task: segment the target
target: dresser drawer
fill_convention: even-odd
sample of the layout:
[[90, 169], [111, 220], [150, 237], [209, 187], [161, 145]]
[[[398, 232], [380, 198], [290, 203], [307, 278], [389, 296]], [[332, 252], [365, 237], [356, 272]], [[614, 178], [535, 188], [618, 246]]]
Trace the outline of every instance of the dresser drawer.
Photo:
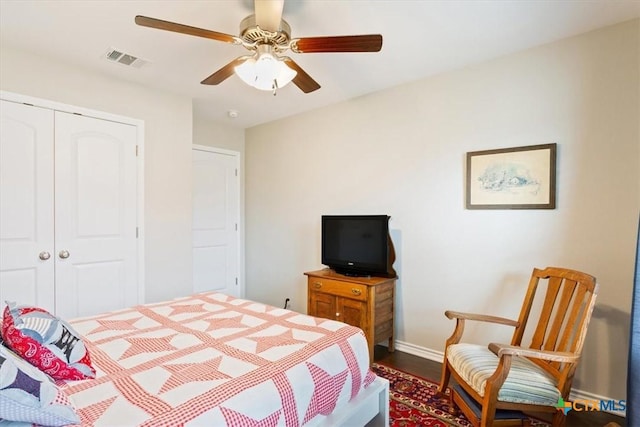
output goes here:
[[308, 282], [309, 292], [319, 292], [328, 293], [332, 295], [339, 296], [362, 301], [367, 301], [367, 286], [365, 285], [314, 277], [309, 277]]

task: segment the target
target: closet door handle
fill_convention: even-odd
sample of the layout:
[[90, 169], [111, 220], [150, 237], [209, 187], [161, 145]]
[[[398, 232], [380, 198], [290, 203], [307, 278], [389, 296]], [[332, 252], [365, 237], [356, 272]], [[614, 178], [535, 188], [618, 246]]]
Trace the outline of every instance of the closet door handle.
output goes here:
[[50, 257], [50, 253], [46, 251], [43, 251], [39, 253], [39, 258], [44, 261], [48, 260]]
[[63, 250], [59, 252], [59, 256], [61, 259], [65, 259], [69, 257], [70, 255], [70, 254], [67, 250]]

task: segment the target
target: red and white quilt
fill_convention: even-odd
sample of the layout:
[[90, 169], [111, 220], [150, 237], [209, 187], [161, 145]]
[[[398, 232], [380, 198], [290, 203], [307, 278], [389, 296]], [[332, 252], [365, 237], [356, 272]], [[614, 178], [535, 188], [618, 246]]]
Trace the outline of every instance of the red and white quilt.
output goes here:
[[58, 382], [73, 401], [84, 426], [201, 426], [293, 426], [318, 424], [328, 414], [343, 407], [376, 378], [370, 370], [367, 343], [362, 330], [334, 321], [321, 319], [218, 293], [204, 293], [177, 300], [142, 306], [69, 322], [84, 338], [97, 374], [95, 379], [72, 382]]

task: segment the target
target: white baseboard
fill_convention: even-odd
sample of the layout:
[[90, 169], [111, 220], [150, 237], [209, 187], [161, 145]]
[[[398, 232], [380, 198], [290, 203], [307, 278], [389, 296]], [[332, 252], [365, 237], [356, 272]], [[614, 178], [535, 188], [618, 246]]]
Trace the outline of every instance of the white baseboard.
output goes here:
[[400, 341], [395, 341], [395, 349], [410, 354], [430, 360], [440, 363], [443, 363], [444, 359], [444, 352], [434, 350], [409, 343]]
[[[440, 363], [443, 363], [444, 359], [444, 352], [423, 347], [413, 344], [401, 341], [395, 341], [395, 349], [400, 351]], [[573, 389], [570, 395], [571, 400], [599, 401], [602, 400], [606, 401], [615, 400], [611, 398], [576, 389]], [[626, 410], [624, 411], [603, 411], [618, 416], [626, 417]]]

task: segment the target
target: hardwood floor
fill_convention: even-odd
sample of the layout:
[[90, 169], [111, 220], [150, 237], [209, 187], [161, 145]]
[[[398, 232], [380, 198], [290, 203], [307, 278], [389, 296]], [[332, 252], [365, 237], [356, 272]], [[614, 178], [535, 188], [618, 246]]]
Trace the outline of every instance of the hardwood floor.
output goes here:
[[[433, 381], [439, 383], [441, 372], [441, 364], [433, 361], [409, 354], [398, 351], [389, 353], [386, 347], [380, 346], [375, 346], [374, 361]], [[585, 412], [569, 411], [567, 419], [566, 427], [603, 427], [609, 423], [616, 423], [622, 427], [626, 427], [626, 420], [622, 417], [599, 411]], [[546, 414], [542, 414], [539, 418], [545, 419]]]

